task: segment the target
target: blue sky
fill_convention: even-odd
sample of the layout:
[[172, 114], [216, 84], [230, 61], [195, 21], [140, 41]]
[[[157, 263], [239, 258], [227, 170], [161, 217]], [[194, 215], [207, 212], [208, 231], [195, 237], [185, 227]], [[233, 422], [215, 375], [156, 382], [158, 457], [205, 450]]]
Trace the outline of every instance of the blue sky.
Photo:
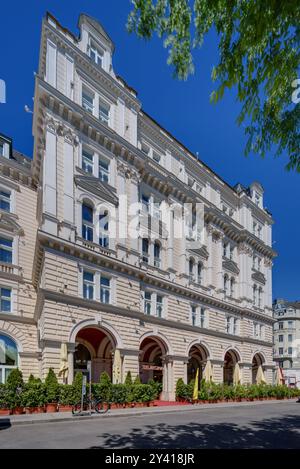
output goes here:
[[77, 20], [81, 11], [98, 18], [115, 43], [114, 69], [137, 91], [146, 111], [194, 152], [198, 152], [201, 159], [229, 183], [233, 185], [238, 182], [248, 185], [254, 180], [259, 180], [265, 189], [265, 206], [272, 212], [275, 222], [273, 233], [274, 247], [280, 255], [275, 261], [273, 281], [273, 298], [285, 297], [291, 300], [300, 299], [300, 244], [299, 240], [300, 226], [300, 175], [285, 171], [286, 157], [274, 159], [272, 153], [263, 159], [256, 155], [244, 156], [245, 137], [242, 127], [238, 127], [236, 123], [239, 107], [235, 100], [235, 92], [227, 93], [222, 102], [217, 105], [210, 104], [209, 97], [213, 87], [210, 77], [212, 66], [217, 63], [218, 55], [216, 39], [212, 34], [205, 42], [202, 49], [195, 52], [195, 74], [184, 83], [173, 79], [171, 68], [166, 65], [167, 53], [158, 39], [146, 42], [128, 34], [125, 27], [127, 16], [131, 8], [129, 0], [66, 1], [28, 0], [24, 2], [18, 1], [2, 2], [0, 31], [0, 79], [6, 80], [7, 92], [7, 104], [0, 104], [0, 132], [13, 137], [15, 148], [27, 154], [32, 155], [31, 115], [24, 112], [25, 103], [32, 108], [32, 98], [34, 91], [34, 73], [37, 69], [42, 18], [48, 10], [65, 26], [77, 34]]

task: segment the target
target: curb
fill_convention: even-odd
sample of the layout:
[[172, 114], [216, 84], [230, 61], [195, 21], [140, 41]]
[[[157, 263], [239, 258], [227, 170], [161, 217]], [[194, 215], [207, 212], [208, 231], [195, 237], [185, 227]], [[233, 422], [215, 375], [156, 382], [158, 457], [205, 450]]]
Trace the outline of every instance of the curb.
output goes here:
[[181, 407], [177, 406], [150, 408], [152, 410], [142, 410], [134, 412], [114, 412], [101, 415], [93, 414], [95, 415], [69, 416], [59, 418], [54, 416], [50, 418], [41, 419], [23, 420], [20, 418], [11, 420], [11, 416], [0, 419], [0, 426], [22, 426], [47, 423], [70, 422], [75, 422], [108, 418], [131, 417], [158, 414], [169, 414], [195, 411], [221, 408], [242, 407], [248, 407], [267, 404], [283, 404], [289, 402], [297, 402], [293, 399], [290, 400], [264, 401], [233, 403], [203, 404], [198, 404], [183, 406]]

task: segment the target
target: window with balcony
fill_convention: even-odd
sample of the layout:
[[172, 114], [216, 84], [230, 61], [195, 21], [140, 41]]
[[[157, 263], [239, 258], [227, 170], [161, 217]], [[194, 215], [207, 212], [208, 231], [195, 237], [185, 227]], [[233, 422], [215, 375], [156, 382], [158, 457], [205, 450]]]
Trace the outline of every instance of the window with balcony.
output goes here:
[[12, 264], [13, 254], [13, 240], [2, 237], [0, 237], [0, 262], [11, 264]]
[[111, 293], [110, 282], [110, 278], [106, 277], [101, 274], [100, 283], [100, 299], [101, 303], [109, 304], [111, 301]]
[[1, 313], [7, 313], [11, 312], [12, 293], [11, 288], [4, 287], [0, 287], [0, 303]]
[[99, 118], [101, 122], [107, 125], [109, 124], [110, 112], [110, 107], [109, 105], [105, 103], [100, 101], [99, 106]]
[[100, 181], [108, 183], [109, 181], [109, 169], [110, 165], [108, 160], [102, 157], [100, 157], [99, 160], [99, 177]]
[[83, 85], [82, 92], [82, 107], [88, 112], [92, 114], [94, 114], [94, 93], [85, 87]]
[[83, 274], [83, 296], [85, 299], [94, 300], [94, 293], [95, 289], [94, 280], [94, 273], [88, 271], [84, 271]]
[[99, 215], [99, 244], [100, 246], [105, 248], [109, 248], [109, 215], [108, 211], [104, 211], [103, 213]]
[[93, 241], [94, 235], [93, 208], [92, 206], [86, 203], [82, 203], [82, 238], [88, 241], [94, 242]]
[[86, 149], [83, 148], [82, 151], [82, 168], [85, 172], [89, 174], [93, 174], [94, 170], [94, 154]]

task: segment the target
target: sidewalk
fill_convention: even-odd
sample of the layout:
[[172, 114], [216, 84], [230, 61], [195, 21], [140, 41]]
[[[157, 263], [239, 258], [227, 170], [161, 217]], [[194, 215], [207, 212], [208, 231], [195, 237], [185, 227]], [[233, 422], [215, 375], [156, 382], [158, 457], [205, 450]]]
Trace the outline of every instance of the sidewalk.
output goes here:
[[137, 408], [113, 409], [105, 414], [95, 414], [89, 415], [88, 413], [82, 416], [78, 416], [74, 417], [71, 412], [34, 414], [35, 415], [26, 414], [18, 416], [19, 415], [13, 415], [5, 417], [0, 417], [0, 427], [10, 425], [14, 426], [19, 425], [35, 424], [74, 421], [81, 421], [85, 420], [109, 418], [133, 416], [140, 416], [150, 414], [181, 413], [191, 412], [205, 410], [210, 410], [227, 407], [246, 407], [275, 404], [278, 405], [282, 405], [288, 402], [296, 402], [297, 399], [292, 399], [288, 400], [278, 400], [232, 403], [199, 404], [192, 404], [181, 406], [175, 405], [151, 407]]

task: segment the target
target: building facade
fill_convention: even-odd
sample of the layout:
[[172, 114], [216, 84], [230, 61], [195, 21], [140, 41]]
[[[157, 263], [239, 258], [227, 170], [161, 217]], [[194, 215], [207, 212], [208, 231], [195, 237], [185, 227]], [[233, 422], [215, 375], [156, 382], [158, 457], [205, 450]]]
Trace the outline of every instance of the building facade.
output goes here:
[[[69, 383], [77, 370], [85, 371], [88, 361], [92, 361], [92, 377], [96, 381], [104, 370], [114, 377], [115, 356], [121, 356], [121, 381], [129, 371], [146, 382], [152, 378], [163, 382], [163, 399], [173, 399], [178, 377], [187, 381], [194, 377], [197, 367], [202, 372], [208, 359], [212, 365], [214, 382], [232, 382], [233, 369], [238, 363], [243, 383], [255, 382], [256, 371], [261, 364], [268, 382], [272, 381], [273, 360], [272, 355], [272, 260], [275, 254], [272, 248], [272, 217], [263, 204], [263, 187], [255, 181], [248, 189], [240, 184], [232, 188], [164, 129], [143, 110], [136, 92], [115, 74], [112, 63], [114, 44], [97, 20], [80, 14], [78, 38], [60, 25], [49, 13], [43, 22], [38, 72], [36, 76], [33, 125], [34, 143], [33, 161], [28, 176], [27, 198], [33, 197], [28, 212], [22, 205], [26, 198], [21, 196], [16, 208], [18, 222], [28, 239], [26, 257], [22, 237], [12, 240], [19, 256], [13, 263], [27, 275], [24, 280], [31, 301], [18, 297], [22, 310], [16, 305], [1, 313], [0, 337], [13, 342], [19, 365], [28, 374], [27, 365], [43, 378], [51, 368], [59, 371], [61, 344], [68, 344]], [[3, 165], [15, 164], [3, 148]], [[7, 185], [15, 178], [6, 170]], [[22, 194], [25, 177], [17, 186]], [[10, 287], [3, 278], [3, 288]], [[21, 174], [24, 166], [18, 165]]]
[[283, 299], [279, 299], [274, 301], [273, 307], [275, 323], [274, 326], [274, 360], [280, 368], [282, 368], [284, 377], [289, 384], [296, 384], [300, 388], [300, 302], [290, 302]]

